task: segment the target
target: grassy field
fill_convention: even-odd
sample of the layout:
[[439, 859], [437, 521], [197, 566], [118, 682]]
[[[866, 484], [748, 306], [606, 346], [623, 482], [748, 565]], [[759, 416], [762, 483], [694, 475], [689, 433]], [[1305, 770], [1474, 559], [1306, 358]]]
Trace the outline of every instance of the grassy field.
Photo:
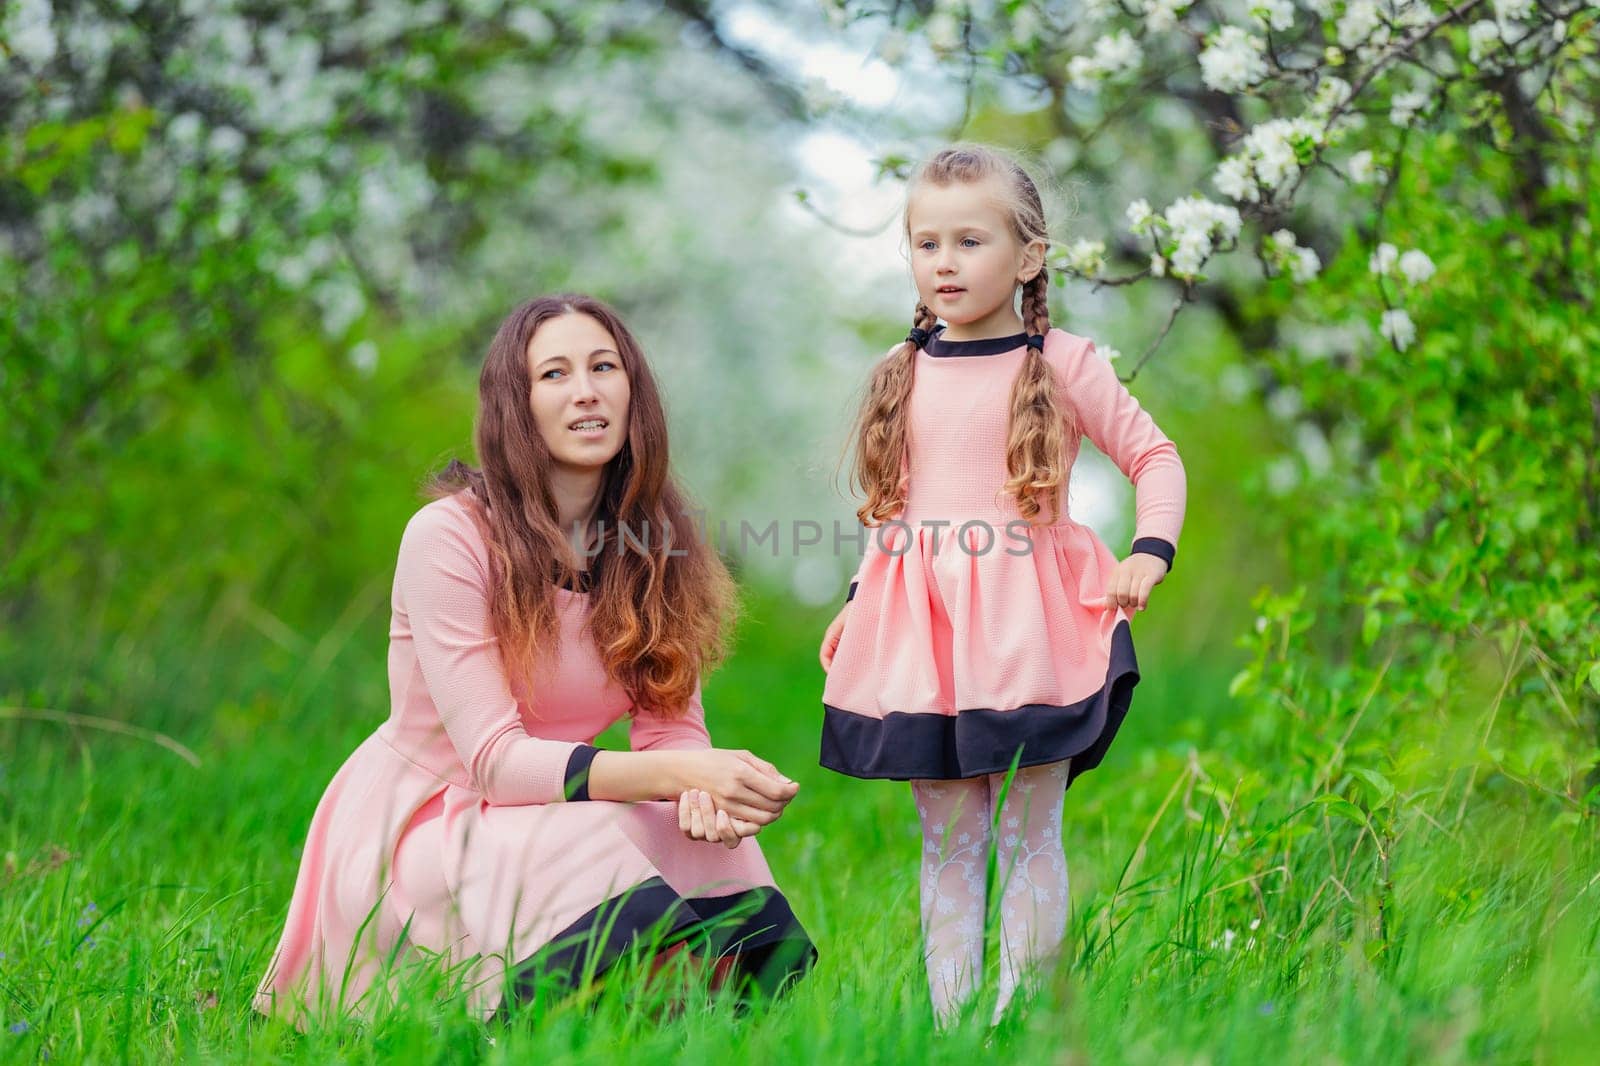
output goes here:
[[1381, 837], [1339, 816], [1332, 803], [1291, 809], [1275, 782], [1298, 771], [1276, 723], [1246, 722], [1225, 694], [1234, 659], [1190, 650], [1158, 616], [1137, 632], [1145, 674], [1130, 721], [1107, 763], [1068, 794], [1066, 828], [1074, 901], [1068, 949], [1030, 1007], [991, 1032], [985, 1008], [945, 1035], [934, 1034], [917, 946], [915, 818], [906, 785], [849, 781], [818, 769], [815, 757], [820, 678], [813, 651], [826, 614], [755, 596], [734, 658], [707, 689], [716, 740], [764, 753], [804, 785], [787, 818], [761, 839], [776, 874], [821, 950], [819, 968], [785, 1000], [741, 1014], [726, 1000], [691, 992], [675, 1012], [633, 977], [611, 981], [597, 996], [553, 1005], [502, 1027], [481, 1025], [419, 981], [404, 1005], [363, 1026], [340, 1024], [304, 1036], [252, 1014], [248, 1002], [279, 932], [306, 824], [323, 787], [345, 754], [386, 714], [381, 612], [370, 614], [312, 657], [256, 656], [170, 639], [79, 651], [62, 644], [14, 666], [24, 685], [0, 677], [0, 703], [83, 708], [166, 692], [172, 705], [117, 716], [162, 725], [200, 756], [198, 768], [149, 740], [45, 721], [0, 721], [0, 1061], [602, 1062], [964, 1062], [995, 1055], [1030, 1062], [1581, 1062], [1600, 1044], [1599, 869], [1592, 828], [1493, 781], [1400, 805]]

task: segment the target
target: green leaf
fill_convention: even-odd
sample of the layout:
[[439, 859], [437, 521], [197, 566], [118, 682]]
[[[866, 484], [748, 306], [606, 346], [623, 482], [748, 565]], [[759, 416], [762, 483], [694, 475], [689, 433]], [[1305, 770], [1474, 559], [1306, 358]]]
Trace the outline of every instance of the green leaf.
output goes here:
[[1383, 613], [1375, 607], [1369, 607], [1364, 610], [1361, 630], [1363, 642], [1370, 646], [1376, 639], [1383, 625]]
[[1329, 813], [1336, 814], [1347, 819], [1360, 826], [1370, 828], [1371, 824], [1367, 814], [1359, 807], [1343, 797], [1331, 794], [1325, 794], [1316, 798], [1313, 802], [1326, 808]]
[[1357, 767], [1348, 767], [1348, 772], [1364, 783], [1370, 790], [1374, 798], [1371, 805], [1375, 808], [1385, 805], [1394, 797], [1396, 790], [1393, 784], [1382, 774], [1375, 770]]

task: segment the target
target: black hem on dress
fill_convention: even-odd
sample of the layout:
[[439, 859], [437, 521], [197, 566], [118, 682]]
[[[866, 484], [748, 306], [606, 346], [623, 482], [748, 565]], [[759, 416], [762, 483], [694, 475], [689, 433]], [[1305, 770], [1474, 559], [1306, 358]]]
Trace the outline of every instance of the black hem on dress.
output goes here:
[[681, 897], [661, 877], [653, 877], [591, 909], [518, 966], [496, 1015], [504, 1021], [514, 1009], [544, 997], [560, 997], [603, 975], [631, 949], [660, 950], [687, 941], [690, 950], [718, 958], [733, 956], [741, 993], [750, 989], [762, 995], [776, 995], [791, 981], [803, 976], [816, 961], [817, 951], [780, 891], [768, 886], [717, 897]]
[[1033, 704], [1011, 710], [965, 709], [953, 716], [893, 712], [880, 719], [824, 705], [820, 764], [825, 768], [859, 779], [949, 780], [973, 777], [1070, 759], [1069, 783], [1100, 763], [1126, 716], [1139, 675], [1130, 628], [1125, 620], [1113, 629], [1106, 681], [1101, 690], [1068, 706]]

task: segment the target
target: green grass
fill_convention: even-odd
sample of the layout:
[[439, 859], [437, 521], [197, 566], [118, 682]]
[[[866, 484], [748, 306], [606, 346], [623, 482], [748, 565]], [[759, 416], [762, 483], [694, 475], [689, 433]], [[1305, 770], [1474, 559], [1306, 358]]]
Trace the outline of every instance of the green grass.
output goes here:
[[1065, 825], [1075, 904], [1067, 951], [1030, 1006], [990, 1033], [984, 1009], [943, 1036], [934, 1034], [916, 940], [917, 824], [905, 784], [845, 780], [815, 766], [820, 672], [814, 646], [826, 618], [771, 597], [752, 601], [734, 659], [707, 688], [715, 738], [768, 755], [804, 787], [784, 820], [760, 838], [776, 875], [822, 953], [818, 969], [785, 1000], [741, 1015], [728, 1001], [690, 990], [675, 1013], [635, 975], [620, 975], [594, 995], [533, 1011], [504, 1027], [482, 1025], [423, 975], [369, 1025], [335, 1024], [305, 1035], [252, 1014], [248, 1001], [278, 937], [306, 824], [323, 787], [346, 753], [385, 716], [383, 620], [374, 614], [312, 675], [292, 658], [209, 646], [198, 663], [181, 637], [146, 636], [108, 652], [13, 638], [0, 703], [113, 715], [167, 730], [200, 754], [198, 769], [150, 741], [39, 721], [0, 721], [0, 1059], [21, 1061], [600, 1062], [962, 1062], [1002, 1055], [1029, 1062], [1583, 1062], [1600, 1042], [1599, 869], [1592, 825], [1565, 818], [1505, 780], [1479, 778], [1458, 821], [1459, 793], [1415, 796], [1381, 833], [1389, 860], [1385, 879], [1375, 837], [1324, 804], [1296, 809], [1286, 782], [1305, 776], [1261, 723], [1244, 723], [1224, 694], [1237, 657], [1185, 648], [1158, 614], [1138, 633], [1146, 678], [1113, 756], [1069, 793]]

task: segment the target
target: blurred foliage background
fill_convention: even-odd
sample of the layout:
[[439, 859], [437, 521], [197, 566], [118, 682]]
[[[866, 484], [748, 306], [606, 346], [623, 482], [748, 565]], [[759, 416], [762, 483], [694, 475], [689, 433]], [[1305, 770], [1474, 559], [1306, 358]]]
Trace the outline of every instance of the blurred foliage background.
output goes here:
[[[1236, 131], [1265, 115], [1170, 68], [1119, 95], [1073, 93], [1062, 12], [1047, 4], [502, 3], [498, 0], [104, 3], [13, 0], [0, 17], [0, 845], [0, 1010], [17, 1052], [88, 1057], [330, 1052], [247, 1028], [247, 997], [273, 943], [311, 807], [343, 755], [387, 713], [382, 669], [394, 551], [427, 473], [469, 449], [478, 362], [499, 317], [528, 295], [574, 288], [611, 300], [642, 339], [667, 393], [677, 468], [715, 520], [849, 522], [836, 464], [867, 367], [909, 324], [913, 294], [899, 254], [897, 202], [906, 163], [954, 135], [1015, 146], [1054, 176], [1061, 239], [1113, 233], [1131, 199], [1167, 203], [1201, 183]], [[1288, 224], [1325, 264], [1311, 285], [1229, 258], [1184, 297], [1170, 280], [1106, 288], [1065, 274], [1052, 294], [1056, 323], [1133, 353], [1160, 335], [1176, 296], [1185, 307], [1132, 386], [1183, 451], [1191, 510], [1175, 571], [1136, 626], [1145, 678], [1119, 748], [1068, 800], [1076, 906], [1069, 969], [1037, 1020], [1005, 1033], [1019, 1051], [1053, 1049], [1063, 1033], [1094, 1057], [1161, 1062], [1316, 1047], [1337, 1061], [1559, 1059], [1595, 1034], [1595, 767], [1600, 764], [1600, 328], [1595, 325], [1595, 21], [1579, 13], [1543, 85], [1486, 73], [1448, 88], [1425, 126], [1366, 130], [1394, 179], [1379, 192], [1313, 169], [1293, 206], [1252, 220], [1250, 240]], [[728, 550], [749, 598], [736, 656], [708, 690], [718, 739], [756, 748], [806, 783], [805, 801], [762, 843], [823, 946], [824, 968], [793, 1006], [738, 1036], [741, 1055], [796, 1039], [814, 1055], [922, 1056], [927, 1035], [914, 942], [915, 820], [900, 789], [830, 779], [815, 767], [816, 642], [855, 563], [822, 545], [794, 552], [786, 531], [780, 552]], [[670, 1058], [718, 1040], [714, 1012], [609, 1049], [560, 1012], [516, 1048]], [[1372, 325], [1392, 297], [1368, 266], [1379, 240], [1426, 249], [1439, 273], [1405, 298], [1419, 338], [1399, 352]], [[1132, 502], [1115, 469], [1091, 454], [1075, 473], [1073, 507], [1121, 550]], [[453, 1054], [479, 1037], [411, 1018], [382, 1031], [416, 1054]], [[901, 1020], [869, 1023], [838, 1004], [887, 997]], [[197, 754], [189, 764], [118, 727], [159, 731]], [[1142, 268], [1148, 250], [1112, 241], [1111, 262]], [[951, 1060], [981, 1048], [981, 1026], [943, 1046]], [[99, 939], [86, 975], [83, 928]]]

